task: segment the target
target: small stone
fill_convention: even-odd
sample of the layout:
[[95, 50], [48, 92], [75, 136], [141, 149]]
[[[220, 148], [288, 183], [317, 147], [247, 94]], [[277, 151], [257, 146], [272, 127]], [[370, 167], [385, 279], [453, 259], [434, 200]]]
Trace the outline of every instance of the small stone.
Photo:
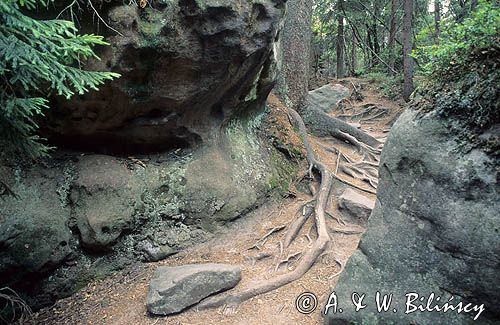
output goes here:
[[375, 201], [351, 189], [346, 189], [339, 199], [339, 204], [340, 208], [346, 210], [363, 221], [363, 223], [367, 221], [375, 205]]
[[196, 304], [205, 298], [215, 293], [227, 290], [236, 286], [241, 278], [241, 269], [237, 266], [222, 264], [193, 264], [173, 267], [164, 266], [157, 269], [151, 281], [147, 298], [147, 308], [150, 313], [158, 315], [168, 315], [176, 313]]

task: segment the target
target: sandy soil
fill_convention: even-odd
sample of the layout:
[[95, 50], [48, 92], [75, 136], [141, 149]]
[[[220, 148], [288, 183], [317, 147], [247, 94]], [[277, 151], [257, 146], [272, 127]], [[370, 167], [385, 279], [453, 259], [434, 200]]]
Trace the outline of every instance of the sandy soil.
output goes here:
[[[235, 290], [245, 287], [254, 280], [272, 277], [294, 267], [296, 259], [277, 268], [278, 263], [289, 256], [303, 251], [316, 236], [310, 219], [290, 248], [281, 254], [279, 244], [286, 232], [286, 228], [273, 234], [263, 241], [258, 241], [273, 228], [288, 225], [296, 213], [301, 213], [301, 206], [311, 198], [310, 194], [293, 189], [296, 195], [277, 202], [270, 202], [237, 221], [224, 233], [207, 242], [191, 248], [160, 262], [141, 265], [135, 269], [120, 273], [106, 279], [92, 283], [75, 295], [59, 301], [53, 306], [37, 313], [33, 320], [34, 324], [222, 324], [322, 324], [321, 310], [338, 278], [337, 274], [357, 247], [361, 234], [349, 235], [334, 231], [337, 229], [364, 231], [363, 225], [355, 218], [338, 210], [337, 203], [338, 197], [348, 185], [336, 180], [333, 186], [329, 211], [334, 217], [342, 219], [346, 224], [341, 224], [333, 218], [328, 219], [332, 240], [328, 250], [304, 277], [275, 291], [256, 297], [241, 304], [236, 310], [220, 309], [198, 311], [188, 310], [178, 315], [166, 317], [155, 317], [148, 314], [145, 304], [149, 281], [158, 266], [216, 262], [242, 265], [242, 280]], [[386, 137], [391, 123], [400, 112], [400, 105], [377, 96], [368, 84], [359, 85], [360, 80], [350, 79], [343, 81], [347, 87], [352, 83], [363, 89], [364, 99], [360, 102], [351, 102], [352, 107], [347, 113], [352, 114], [362, 111], [364, 105], [369, 103], [388, 108], [389, 114], [380, 119], [361, 123], [361, 128], [378, 138]], [[312, 137], [312, 142], [316, 152], [332, 171], [336, 169], [337, 155], [324, 149], [333, 146], [352, 158], [359, 159], [361, 155], [352, 146], [337, 140]], [[319, 301], [315, 311], [307, 315], [299, 313], [295, 306], [295, 299], [303, 292], [313, 292]], [[369, 190], [370, 184], [339, 173], [342, 178]], [[257, 256], [263, 252], [270, 253], [270, 257], [256, 261]], [[274, 97], [271, 104], [280, 106]], [[374, 199], [376, 195], [363, 193]], [[250, 249], [258, 242], [260, 247]], [[276, 108], [284, 112], [283, 107]], [[302, 189], [308, 186], [296, 186]], [[296, 142], [298, 137], [290, 141]]]

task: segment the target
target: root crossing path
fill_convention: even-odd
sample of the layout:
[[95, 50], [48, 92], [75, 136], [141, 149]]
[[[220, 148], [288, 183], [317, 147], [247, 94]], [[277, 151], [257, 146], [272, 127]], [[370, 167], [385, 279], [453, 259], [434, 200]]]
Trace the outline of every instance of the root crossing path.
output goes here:
[[[161, 262], [145, 264], [91, 284], [73, 296], [59, 301], [54, 306], [36, 313], [32, 323], [57, 324], [322, 324], [321, 311], [345, 264], [356, 248], [366, 225], [356, 217], [338, 208], [338, 198], [346, 188], [350, 188], [374, 200], [378, 181], [378, 164], [381, 147], [393, 122], [400, 112], [400, 104], [384, 99], [377, 95], [370, 84], [358, 79], [347, 79], [340, 81], [356, 95], [346, 99], [328, 115], [337, 120], [346, 122], [369, 135], [365, 139], [376, 139], [381, 145], [366, 142], [352, 134], [339, 130], [324, 136], [312, 136], [298, 113], [283, 106], [275, 97], [271, 96], [269, 103], [275, 113], [284, 116], [297, 126], [304, 141], [307, 163], [290, 190], [292, 195], [277, 202], [269, 202], [237, 221], [224, 233], [207, 242], [188, 249]], [[156, 317], [148, 315], [145, 304], [149, 281], [157, 267], [163, 265], [179, 265], [193, 263], [226, 263], [242, 265], [242, 279], [238, 286], [228, 292], [208, 298], [195, 307], [177, 315], [166, 317]], [[309, 314], [301, 314], [295, 306], [296, 298], [305, 292], [311, 292], [317, 297], [318, 305], [315, 311]], [[363, 100], [356, 99], [362, 93]]]

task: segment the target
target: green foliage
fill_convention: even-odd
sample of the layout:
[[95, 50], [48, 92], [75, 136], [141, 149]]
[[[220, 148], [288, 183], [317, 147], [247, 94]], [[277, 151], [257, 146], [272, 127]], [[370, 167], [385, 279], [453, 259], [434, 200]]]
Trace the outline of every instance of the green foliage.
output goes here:
[[389, 76], [384, 72], [370, 72], [363, 76], [368, 82], [373, 84], [383, 95], [385, 97], [393, 100], [398, 98], [401, 96], [403, 83], [403, 79], [402, 75]]
[[[464, 19], [462, 22], [457, 22], [450, 19], [444, 22], [442, 34], [439, 44], [420, 47], [415, 53], [416, 58], [423, 64], [423, 71], [436, 77], [445, 78], [454, 72], [459, 72], [463, 69], [467, 69], [469, 55], [474, 52], [478, 53], [484, 49], [500, 46], [500, 7], [494, 2], [484, 1], [480, 1], [476, 9], [469, 18]], [[430, 31], [423, 30], [421, 38], [425, 37], [425, 33]]]
[[457, 22], [447, 22], [439, 44], [423, 48], [416, 55], [422, 62], [426, 62], [424, 69], [427, 74], [426, 83], [418, 93], [414, 105], [418, 109], [425, 111], [432, 111], [454, 122], [453, 128], [467, 140], [463, 142], [473, 146], [480, 146], [499, 155], [500, 151], [498, 140], [492, 141], [480, 135], [491, 127], [500, 123], [500, 93], [497, 88], [500, 83], [500, 46], [499, 41], [500, 11], [498, 5], [485, 1], [480, 1], [476, 9], [469, 17]]
[[2, 75], [0, 99], [0, 138], [3, 154], [17, 153], [32, 158], [38, 158], [47, 154], [50, 149], [35, 132], [38, 128], [37, 119], [44, 114], [44, 110], [48, 109], [48, 101], [46, 97], [54, 94], [69, 98], [76, 93], [82, 94], [92, 89], [96, 90], [107, 80], [119, 77], [117, 73], [86, 71], [74, 66], [84, 60], [91, 58], [98, 59], [91, 46], [107, 44], [100, 35], [80, 35], [72, 22], [63, 20], [36, 20], [24, 13], [34, 11], [39, 6], [47, 6], [53, 0], [1, 0], [0, 5], [0, 74]]

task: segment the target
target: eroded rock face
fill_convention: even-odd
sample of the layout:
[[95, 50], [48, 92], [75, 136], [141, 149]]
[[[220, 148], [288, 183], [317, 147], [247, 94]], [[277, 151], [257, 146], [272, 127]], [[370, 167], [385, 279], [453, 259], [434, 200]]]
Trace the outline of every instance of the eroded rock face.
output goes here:
[[[88, 69], [117, 71], [123, 76], [94, 92], [65, 101], [55, 97], [46, 128], [62, 150], [44, 164], [0, 169], [0, 273], [3, 283], [16, 289], [35, 309], [52, 303], [56, 299], [67, 296], [94, 279], [103, 277], [140, 261], [157, 261], [177, 252], [187, 246], [204, 241], [227, 224], [262, 203], [274, 189], [288, 188], [289, 175], [294, 173], [296, 167], [272, 146], [264, 133], [266, 99], [274, 83], [275, 69], [273, 48], [284, 9], [284, 0], [231, 1], [227, 0], [164, 0], [150, 2], [145, 10], [118, 2], [104, 3], [99, 11], [121, 35], [114, 34], [106, 38], [111, 45], [100, 49], [101, 61], [88, 61]], [[90, 17], [79, 17], [85, 32], [96, 32]], [[88, 150], [93, 153], [65, 152], [64, 145]], [[172, 147], [189, 147], [168, 150]]]
[[[325, 323], [336, 324], [343, 320], [365, 323], [373, 323], [464, 324], [472, 322], [471, 317], [478, 315], [478, 310], [467, 313], [447, 312], [413, 312], [406, 314], [406, 294], [414, 292], [424, 299], [413, 304], [425, 306], [431, 293], [441, 297], [441, 302], [431, 302], [431, 306], [442, 305], [453, 295], [456, 306], [459, 301], [479, 305], [484, 304], [485, 311], [480, 314], [478, 322], [485, 323], [500, 316], [500, 294], [497, 287], [500, 282], [500, 211], [498, 175], [498, 162], [478, 148], [465, 153], [461, 147], [463, 141], [450, 131], [449, 122], [430, 113], [419, 117], [415, 111], [409, 110], [400, 117], [393, 128], [383, 150], [380, 166], [380, 179], [377, 196], [378, 200], [360, 244], [359, 250], [351, 257], [335, 289], [339, 302], [343, 302], [343, 313], [329, 314]], [[388, 313], [376, 313], [375, 295], [378, 290], [383, 294], [393, 294], [393, 303]], [[352, 292], [366, 293], [367, 308], [356, 313], [350, 301]]]
[[[163, 148], [191, 146], [196, 143], [212, 141], [226, 122], [236, 115], [263, 109], [263, 103], [273, 84], [273, 46], [284, 9], [284, 0], [247, 1], [217, 0], [165, 0], [151, 2], [144, 10], [133, 5], [114, 6], [101, 8], [102, 16], [107, 16], [110, 25], [123, 35], [109, 35], [106, 40], [112, 45], [103, 48], [99, 55], [102, 60], [89, 62], [88, 68], [94, 70], [109, 70], [120, 73], [122, 77], [106, 85], [98, 92], [92, 92], [69, 101], [58, 100], [58, 109], [51, 114], [49, 127], [54, 139], [74, 147], [97, 149], [107, 152], [134, 152], [157, 151]], [[82, 23], [92, 33], [93, 17]]]
[[22, 279], [26, 274], [47, 272], [59, 264], [70, 255], [71, 251], [69, 246], [71, 233], [66, 223], [70, 215], [70, 210], [62, 204], [55, 189], [57, 185], [61, 185], [65, 178], [58, 173], [51, 170], [41, 171], [32, 171], [26, 174], [26, 182], [21, 186], [15, 186], [16, 178], [21, 176], [11, 168], [0, 166], [0, 274], [1, 282], [5, 285]]
[[168, 315], [177, 313], [199, 302], [203, 299], [213, 294], [232, 288], [237, 285], [241, 278], [241, 269], [237, 266], [222, 264], [199, 264], [195, 265], [185, 265], [172, 267], [164, 266], [157, 269], [153, 278], [151, 281], [147, 298], [147, 308], [149, 312], [158, 315]]

